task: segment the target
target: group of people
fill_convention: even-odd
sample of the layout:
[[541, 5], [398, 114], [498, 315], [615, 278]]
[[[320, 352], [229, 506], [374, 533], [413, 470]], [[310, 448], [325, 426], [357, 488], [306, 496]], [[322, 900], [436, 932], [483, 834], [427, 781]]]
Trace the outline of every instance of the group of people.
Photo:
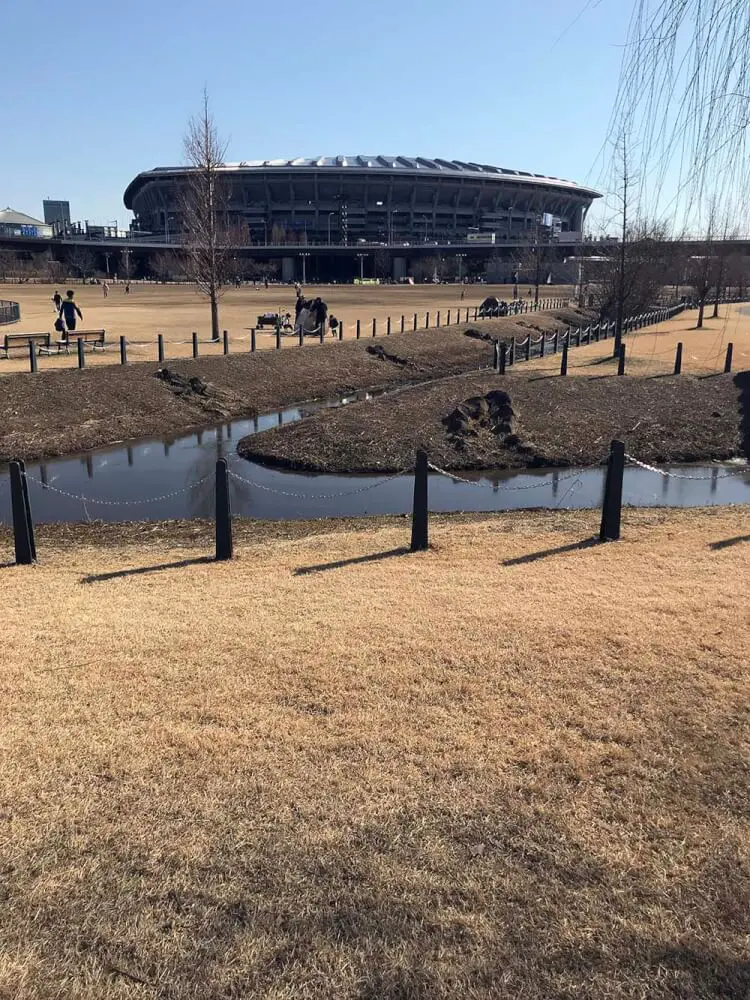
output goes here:
[[71, 289], [67, 289], [64, 300], [57, 289], [52, 298], [53, 306], [57, 314], [54, 326], [57, 331], [62, 334], [62, 340], [66, 339], [67, 331], [75, 331], [77, 324], [77, 319], [83, 320], [83, 315], [75, 299], [75, 292]]

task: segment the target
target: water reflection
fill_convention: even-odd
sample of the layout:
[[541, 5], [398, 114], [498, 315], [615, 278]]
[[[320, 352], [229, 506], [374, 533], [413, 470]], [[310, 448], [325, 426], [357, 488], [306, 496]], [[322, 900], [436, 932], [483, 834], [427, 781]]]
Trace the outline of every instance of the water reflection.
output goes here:
[[[74, 457], [27, 464], [33, 513], [37, 521], [81, 521], [89, 517], [113, 521], [199, 517], [212, 518], [214, 513], [214, 473], [216, 458], [227, 457], [232, 472], [253, 484], [230, 478], [232, 510], [239, 515], [278, 519], [408, 513], [411, 509], [413, 481], [410, 475], [391, 479], [381, 476], [331, 476], [285, 472], [240, 460], [230, 441], [299, 419], [303, 410], [293, 407], [167, 441], [133, 443]], [[538, 507], [598, 507], [601, 502], [604, 468], [578, 470], [560, 469], [497, 470], [461, 473], [463, 482], [431, 474], [429, 486], [430, 506], [433, 511], [484, 511]], [[625, 504], [690, 506], [749, 502], [750, 471], [730, 476], [724, 467], [708, 466], [679, 471], [702, 479], [670, 479], [633, 466], [626, 469], [623, 499]], [[0, 467], [0, 521], [11, 522], [7, 468]], [[305, 404], [304, 412], [314, 411], [316, 406]]]

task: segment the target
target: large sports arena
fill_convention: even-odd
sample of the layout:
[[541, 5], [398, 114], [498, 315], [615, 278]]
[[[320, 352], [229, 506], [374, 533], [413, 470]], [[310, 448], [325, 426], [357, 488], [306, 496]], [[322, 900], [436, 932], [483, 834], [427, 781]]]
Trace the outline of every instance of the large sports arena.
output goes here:
[[[226, 182], [223, 201], [226, 222], [243, 234], [244, 240], [259, 246], [386, 244], [392, 246], [458, 243], [488, 240], [520, 242], [532, 238], [541, 221], [562, 243], [579, 240], [586, 212], [598, 193], [568, 180], [478, 163], [422, 157], [357, 155], [283, 160], [249, 161], [224, 165], [221, 170]], [[129, 184], [124, 195], [125, 206], [134, 212], [136, 230], [170, 242], [181, 235], [180, 192], [190, 171], [188, 167], [164, 167], [142, 172]]]

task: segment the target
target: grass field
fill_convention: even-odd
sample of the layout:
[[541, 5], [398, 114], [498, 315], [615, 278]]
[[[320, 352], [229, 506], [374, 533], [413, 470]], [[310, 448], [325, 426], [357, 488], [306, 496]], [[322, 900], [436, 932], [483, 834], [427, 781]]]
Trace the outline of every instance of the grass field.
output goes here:
[[[134, 360], [154, 360], [157, 356], [157, 334], [164, 334], [168, 357], [187, 357], [192, 353], [192, 330], [199, 333], [202, 354], [221, 354], [222, 347], [210, 343], [210, 316], [207, 301], [190, 285], [131, 284], [131, 292], [126, 297], [123, 285], [111, 286], [106, 300], [100, 286], [75, 286], [76, 298], [85, 317], [80, 329], [106, 329], [111, 348], [108, 352], [87, 355], [88, 364], [118, 363], [118, 336], [125, 335], [129, 343], [129, 356]], [[394, 331], [400, 327], [400, 316], [404, 313], [409, 330], [416, 312], [420, 328], [424, 327], [426, 312], [430, 312], [433, 326], [439, 309], [444, 324], [448, 310], [477, 305], [488, 295], [512, 298], [512, 286], [465, 285], [465, 299], [460, 301], [460, 285], [426, 285], [340, 286], [305, 287], [306, 295], [319, 295], [329, 304], [329, 311], [344, 323], [347, 339], [356, 335], [356, 320], [361, 319], [363, 336], [370, 336], [373, 317], [384, 334], [387, 317], [391, 315]], [[294, 313], [294, 286], [247, 287], [226, 290], [220, 304], [220, 323], [229, 331], [231, 351], [248, 351], [250, 332], [260, 313], [282, 309]], [[0, 337], [3, 332], [51, 332], [54, 316], [51, 300], [56, 285], [0, 285], [0, 297], [21, 303], [21, 322], [0, 329]], [[20, 351], [10, 360], [0, 360], [0, 372], [28, 369], [28, 358]], [[41, 368], [70, 367], [77, 363], [74, 356], [40, 358]], [[256, 336], [258, 349], [275, 347], [275, 337], [270, 327]], [[569, 287], [548, 287], [543, 294], [551, 296], [569, 294]], [[283, 337], [284, 347], [296, 346], [296, 337]]]
[[435, 519], [432, 551], [405, 556], [405, 521], [239, 526], [235, 562], [202, 561], [211, 546], [210, 526], [187, 524], [41, 529], [38, 567], [2, 569], [4, 606], [0, 783], [0, 996], [20, 1000], [284, 998], [598, 1000], [744, 998], [750, 989], [750, 846], [747, 799], [750, 509], [625, 512], [623, 542], [592, 547], [596, 515], [565, 512]]
[[[705, 318], [702, 330], [696, 330], [697, 311], [691, 310], [679, 315], [668, 321], [644, 328], [626, 336], [626, 371], [631, 374], [652, 375], [673, 373], [677, 342], [683, 342], [682, 370], [686, 373], [704, 374], [723, 370], [727, 343], [733, 342], [733, 369], [737, 371], [750, 370], [750, 305], [720, 305], [720, 314], [717, 319]], [[568, 375], [590, 377], [616, 370], [616, 361], [612, 358], [613, 344], [611, 340], [571, 349]], [[525, 373], [530, 370], [547, 374], [560, 373], [560, 355], [534, 360], [517, 367], [516, 372]], [[706, 317], [711, 316], [712, 308], [706, 308]], [[528, 322], [535, 322], [532, 315]]]

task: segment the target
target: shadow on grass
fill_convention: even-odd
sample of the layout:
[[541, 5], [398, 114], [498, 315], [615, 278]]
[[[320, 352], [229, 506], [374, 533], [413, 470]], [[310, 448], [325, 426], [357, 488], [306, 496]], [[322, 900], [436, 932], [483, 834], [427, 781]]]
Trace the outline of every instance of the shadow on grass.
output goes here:
[[750, 535], [741, 535], [709, 543], [709, 547], [713, 550], [719, 550], [743, 543], [750, 542]]
[[158, 565], [120, 570], [99, 574], [93, 574], [82, 578], [81, 583], [88, 584], [103, 582], [114, 579], [141, 575], [214, 562], [214, 556], [201, 556]]
[[562, 546], [533, 553], [507, 560], [502, 563], [503, 566], [512, 566], [525, 564], [537, 561], [549, 557], [574, 551], [586, 549], [601, 544], [598, 537], [594, 537]]
[[353, 565], [362, 564], [379, 561], [389, 558], [406, 555], [410, 553], [409, 547], [402, 546], [387, 551], [335, 561], [328, 563], [320, 564], [304, 567], [300, 567], [295, 570], [294, 575], [298, 576], [321, 572]]

